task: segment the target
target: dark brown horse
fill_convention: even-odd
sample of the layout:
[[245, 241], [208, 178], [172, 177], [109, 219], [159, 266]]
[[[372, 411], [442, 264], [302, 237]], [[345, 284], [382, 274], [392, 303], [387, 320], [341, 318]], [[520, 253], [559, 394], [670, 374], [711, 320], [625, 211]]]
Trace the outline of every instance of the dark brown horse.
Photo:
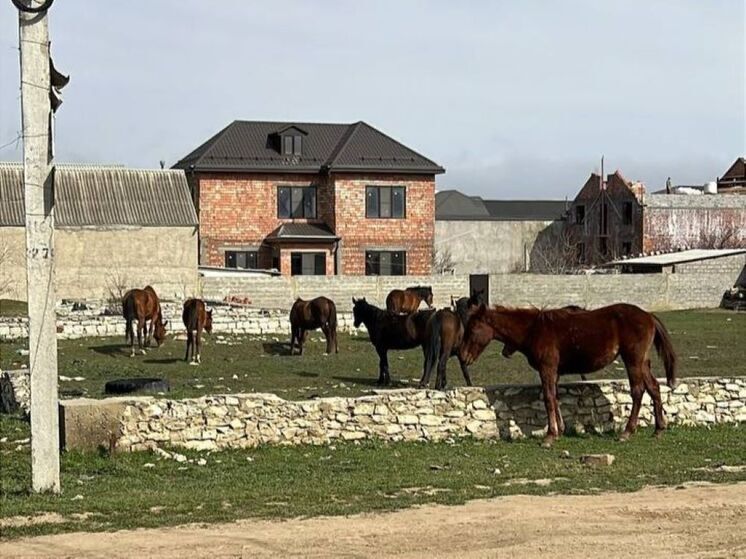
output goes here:
[[[187, 338], [185, 360], [190, 363], [196, 365], [200, 363], [201, 338], [203, 329], [208, 333], [212, 333], [212, 310], [208, 311], [203, 300], [200, 299], [190, 298], [183, 305], [182, 319], [187, 332]], [[191, 362], [190, 359], [190, 348], [191, 350]]]
[[[133, 321], [137, 319], [137, 339], [140, 352], [145, 355], [145, 347], [149, 347], [151, 336], [155, 339], [157, 346], [161, 345], [165, 339], [168, 322], [163, 321], [159, 299], [154, 289], [149, 285], [142, 289], [134, 289], [125, 293], [122, 302], [123, 316], [126, 321], [126, 340], [130, 341], [131, 351], [131, 356], [135, 356], [134, 342], [135, 335], [133, 329]], [[145, 343], [143, 346], [143, 338]]]
[[387, 352], [392, 349], [398, 350], [409, 349], [425, 345], [427, 324], [434, 311], [430, 310], [419, 311], [409, 314], [399, 314], [384, 310], [368, 303], [365, 298], [359, 299], [353, 298], [354, 327], [359, 328], [361, 324], [365, 325], [371, 342], [374, 346], [379, 356], [379, 374], [378, 385], [391, 385]]
[[483, 291], [474, 291], [471, 297], [463, 297], [457, 300], [451, 299], [452, 309], [442, 309], [436, 312], [427, 322], [426, 341], [424, 348], [425, 360], [422, 377], [419, 384], [422, 389], [429, 385], [431, 373], [437, 361], [438, 367], [435, 389], [444, 390], [446, 386], [446, 370], [448, 358], [456, 355], [467, 386], [472, 386], [472, 382], [466, 365], [458, 355], [468, 317], [482, 302]]
[[336, 304], [331, 300], [325, 297], [318, 297], [309, 301], [298, 298], [293, 305], [290, 312], [291, 333], [290, 354], [293, 355], [295, 343], [297, 340], [300, 356], [303, 352], [303, 347], [308, 331], [320, 328], [326, 337], [326, 353], [331, 354], [333, 350], [338, 353]]
[[432, 309], [433, 299], [433, 294], [431, 286], [416, 286], [406, 288], [405, 290], [395, 289], [389, 293], [386, 299], [386, 310], [398, 313], [412, 313], [418, 310], [422, 301], [425, 301], [428, 307]]
[[563, 374], [581, 374], [595, 372], [610, 364], [617, 356], [621, 356], [627, 371], [633, 402], [631, 413], [621, 439], [625, 440], [636, 430], [643, 393], [647, 392], [653, 401], [655, 420], [655, 433], [659, 434], [666, 428], [658, 382], [651, 372], [650, 351], [654, 345], [663, 362], [668, 385], [674, 387], [676, 380], [676, 357], [670, 337], [665, 327], [657, 317], [633, 305], [617, 304], [590, 311], [559, 309], [552, 310], [520, 309], [497, 306], [489, 310], [484, 304], [470, 316], [459, 355], [468, 365], [474, 362], [491, 340], [496, 339], [524, 354], [533, 368], [539, 372], [548, 420], [548, 429], [544, 444], [550, 446], [564, 428], [557, 397], [558, 377]]

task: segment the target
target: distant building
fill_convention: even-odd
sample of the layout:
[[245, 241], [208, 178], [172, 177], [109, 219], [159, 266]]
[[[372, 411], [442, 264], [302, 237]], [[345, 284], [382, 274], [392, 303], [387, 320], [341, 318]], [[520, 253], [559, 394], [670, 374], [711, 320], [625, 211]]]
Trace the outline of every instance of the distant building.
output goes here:
[[567, 227], [576, 249], [578, 263], [582, 265], [598, 265], [621, 257], [656, 251], [669, 251], [682, 248], [734, 248], [746, 246], [746, 196], [727, 193], [709, 194], [698, 192], [691, 194], [674, 193], [670, 194], [662, 193], [647, 194], [643, 184], [625, 179], [617, 170], [602, 183], [600, 175], [592, 174], [571, 204], [568, 216]]
[[[162, 297], [181, 297], [195, 294], [197, 281], [197, 219], [184, 175], [181, 171], [131, 169], [127, 168], [79, 165], [57, 165], [54, 172], [55, 212], [55, 231], [54, 240], [56, 295], [60, 298], [102, 298], [119, 295], [120, 290], [153, 285]], [[0, 293], [0, 297], [26, 300], [26, 262], [23, 169], [20, 163], [0, 163], [0, 254], [6, 253], [8, 258], [0, 268], [0, 286], [9, 278], [12, 285], [9, 293]]]
[[746, 158], [740, 156], [723, 175], [717, 181], [718, 193], [746, 194]]
[[186, 172], [199, 218], [200, 265], [232, 268], [277, 269], [284, 275], [425, 275], [431, 273], [434, 230], [434, 199], [435, 175], [445, 172], [442, 167], [364, 122], [348, 124], [234, 121], [180, 160], [174, 167]]
[[567, 202], [555, 200], [484, 200], [479, 197], [466, 195], [456, 190], [447, 190], [436, 194], [435, 248], [436, 262], [444, 263], [446, 258], [453, 272], [459, 274], [474, 274], [507, 273], [525, 271], [531, 266], [531, 254], [538, 238], [548, 230], [563, 222]]

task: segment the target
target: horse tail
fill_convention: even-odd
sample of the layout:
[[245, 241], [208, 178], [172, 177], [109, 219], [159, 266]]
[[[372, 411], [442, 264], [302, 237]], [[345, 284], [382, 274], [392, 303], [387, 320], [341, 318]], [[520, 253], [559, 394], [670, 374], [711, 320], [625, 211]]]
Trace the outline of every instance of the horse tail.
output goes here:
[[657, 352], [663, 362], [666, 374], [667, 382], [668, 386], [672, 388], [676, 386], [676, 374], [677, 358], [675, 353], [670, 335], [666, 328], [659, 318], [652, 314], [655, 327], [654, 343]]
[[440, 353], [442, 340], [441, 338], [442, 322], [442, 315], [439, 313], [435, 313], [432, 317], [428, 326], [431, 330], [426, 340], [427, 347], [425, 352], [426, 356], [425, 363], [425, 371], [430, 372], [437, 362]]
[[328, 326], [332, 331], [336, 332], [337, 326], [337, 316], [336, 307], [333, 303], [330, 305], [329, 314], [327, 321]]
[[125, 342], [130, 342], [134, 343], [134, 333], [132, 323], [135, 314], [136, 314], [134, 306], [134, 297], [129, 293], [127, 293], [124, 298], [122, 304], [122, 314], [126, 321], [125, 334]]

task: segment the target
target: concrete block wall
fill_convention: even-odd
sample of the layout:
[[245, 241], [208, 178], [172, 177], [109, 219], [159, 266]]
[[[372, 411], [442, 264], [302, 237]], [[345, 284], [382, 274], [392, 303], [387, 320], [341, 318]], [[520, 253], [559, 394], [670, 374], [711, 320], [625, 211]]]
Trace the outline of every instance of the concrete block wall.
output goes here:
[[[543, 435], [547, 420], [538, 385], [500, 385], [486, 388], [460, 388], [444, 392], [428, 390], [376, 390], [371, 395], [355, 398], [326, 398], [304, 401], [286, 401], [272, 394], [248, 394], [220, 395], [181, 400], [156, 399], [152, 397], [61, 401], [61, 408], [62, 438], [68, 449], [111, 445], [123, 451], [138, 451], [165, 445], [200, 450], [252, 447], [262, 444], [324, 444], [339, 440], [380, 439], [390, 441], [434, 441], [462, 437], [491, 438], [512, 438]], [[746, 377], [724, 378], [686, 378], [674, 389], [661, 385], [663, 405], [669, 424], [696, 425], [746, 422]], [[629, 415], [631, 400], [627, 381], [591, 381], [562, 384], [559, 391], [562, 412], [567, 427], [576, 431], [604, 432], [623, 428]], [[651, 404], [646, 395], [641, 412], [641, 426], [652, 422]]]

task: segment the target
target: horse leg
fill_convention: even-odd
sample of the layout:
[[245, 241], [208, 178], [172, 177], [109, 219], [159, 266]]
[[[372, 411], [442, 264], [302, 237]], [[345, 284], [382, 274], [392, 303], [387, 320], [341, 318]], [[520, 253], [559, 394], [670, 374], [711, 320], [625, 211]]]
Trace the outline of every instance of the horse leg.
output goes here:
[[338, 342], [336, 326], [332, 329], [334, 341], [335, 353], [339, 354]]
[[619, 439], [621, 441], [625, 441], [637, 430], [639, 414], [643, 394], [645, 390], [645, 384], [642, 366], [638, 365], [627, 365], [629, 382], [630, 386], [632, 401], [632, 406], [628, 422], [624, 430]]
[[653, 375], [651, 369], [651, 363], [649, 357], [645, 362], [643, 368], [645, 376], [644, 381], [646, 390], [650, 397], [653, 403], [655, 419], [655, 429], [654, 436], [660, 436], [666, 428], [666, 421], [664, 417], [659, 384], [657, 380]]
[[377, 384], [380, 386], [384, 386], [387, 384], [388, 374], [388, 367], [387, 350], [383, 349], [377, 349], [379, 357], [379, 378]]
[[135, 344], [135, 335], [133, 327], [133, 323], [132, 319], [127, 319], [127, 327], [126, 325], [127, 336], [129, 339], [131, 352], [129, 357], [134, 357], [135, 355], [134, 342]]
[[559, 404], [559, 383], [557, 383], [556, 398], [557, 399], [556, 414], [559, 432], [562, 435], [565, 431], [565, 424], [561, 412]]
[[436, 382], [436, 389], [445, 390], [447, 383], [446, 375], [447, 371], [447, 363], [451, 353], [450, 348], [447, 348], [445, 342], [441, 349], [438, 361], [438, 374]]
[[143, 346], [143, 338], [145, 334], [145, 320], [139, 319], [138, 320], [137, 336], [138, 342], [138, 347], [141, 354], [145, 356], [146, 352]]
[[423, 353], [423, 373], [419, 385], [420, 388], [427, 388], [429, 385], [430, 379], [435, 363], [428, 360], [429, 350], [428, 346], [430, 342], [422, 345]]
[[294, 353], [294, 348], [296, 336], [296, 329], [295, 327], [291, 325], [291, 329], [290, 350], [291, 357]]
[[332, 354], [332, 339], [331, 330], [328, 324], [324, 324], [321, 328], [326, 340], [326, 354]]
[[299, 355], [303, 355], [303, 347], [306, 336], [306, 332], [303, 328], [299, 328], [298, 333], [298, 337]]
[[186, 351], [185, 357], [184, 360], [189, 363], [190, 348], [192, 340], [192, 334], [191, 330], [187, 329]]
[[195, 336], [194, 343], [196, 347], [196, 362], [198, 365], [201, 361], [201, 357], [200, 354], [201, 350], [201, 346], [202, 326], [198, 323], [197, 330]]
[[468, 368], [464, 361], [462, 360], [460, 356], [457, 356], [462, 373], [467, 386], [471, 387], [473, 385]]
[[557, 416], [558, 401], [557, 400], [557, 372], [556, 368], [547, 368], [540, 371], [543, 395], [548, 421], [548, 426], [547, 433], [543, 442], [543, 446], [550, 447], [559, 435]]

